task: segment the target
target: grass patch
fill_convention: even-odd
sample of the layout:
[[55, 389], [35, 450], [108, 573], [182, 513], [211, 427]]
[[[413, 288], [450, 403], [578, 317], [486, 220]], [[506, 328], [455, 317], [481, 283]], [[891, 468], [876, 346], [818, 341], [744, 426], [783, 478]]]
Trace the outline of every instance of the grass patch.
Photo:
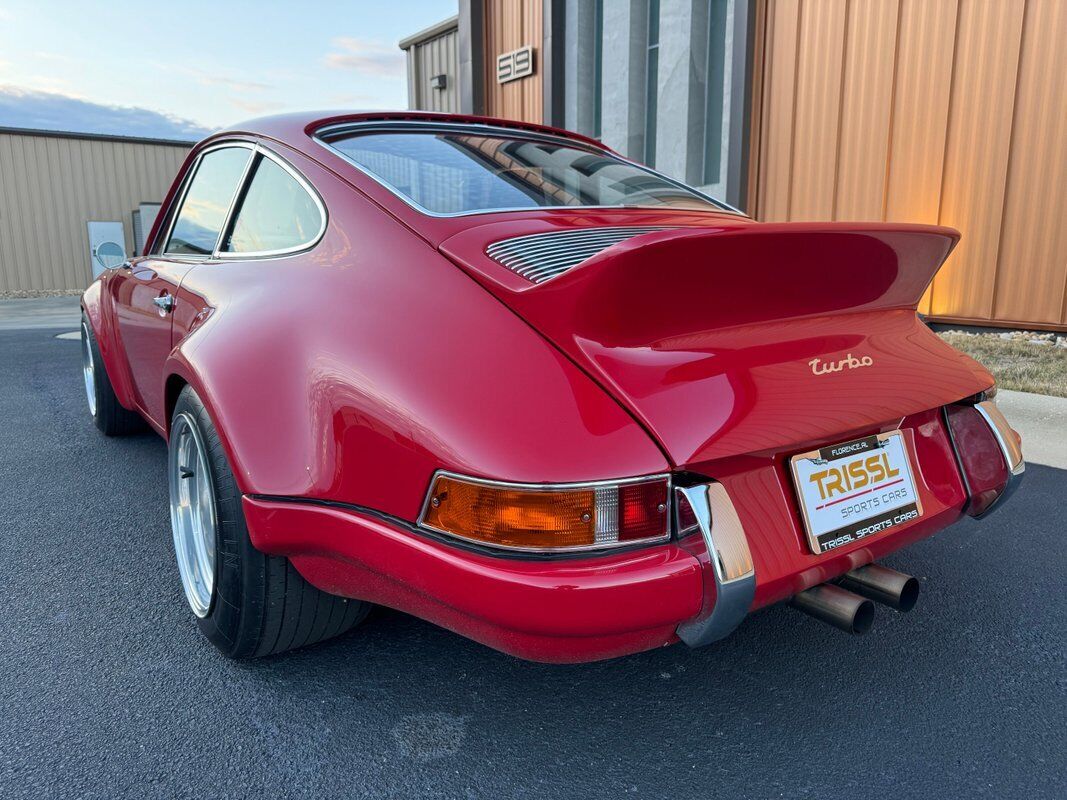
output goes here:
[[946, 332], [939, 335], [952, 346], [964, 352], [985, 366], [995, 376], [999, 388], [1063, 397], [1067, 397], [1067, 348], [1051, 345], [1039, 345], [1016, 339], [1003, 339], [996, 335], [974, 335]]

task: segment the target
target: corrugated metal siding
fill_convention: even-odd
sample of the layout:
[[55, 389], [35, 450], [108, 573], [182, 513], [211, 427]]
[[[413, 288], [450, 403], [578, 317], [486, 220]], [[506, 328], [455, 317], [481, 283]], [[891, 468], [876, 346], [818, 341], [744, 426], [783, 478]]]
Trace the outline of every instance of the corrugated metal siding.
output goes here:
[[757, 171], [757, 217], [768, 220], [890, 220], [940, 223], [961, 229], [964, 240], [937, 277], [922, 307], [939, 318], [1043, 327], [1067, 327], [1067, 49], [1067, 2], [1056, 0], [777, 0], [767, 3]]
[[[486, 0], [484, 9], [485, 39], [485, 92], [486, 114], [495, 117], [541, 123], [543, 119], [542, 58], [543, 5], [541, 0]], [[497, 83], [496, 69], [497, 56], [528, 45], [534, 49], [534, 72], [531, 76], [502, 84]]]
[[92, 278], [86, 222], [91, 221], [118, 221], [124, 224], [127, 253], [134, 249], [132, 213], [141, 202], [161, 202], [189, 149], [181, 146], [9, 133], [0, 131], [0, 290], [82, 289]]
[[[408, 71], [412, 89], [411, 105], [414, 109], [454, 113], [459, 113], [458, 28], [447, 33], [412, 46], [409, 51]], [[429, 82], [433, 76], [445, 74], [447, 82], [445, 89], [434, 89]]]
[[[1023, 43], [1016, 87], [1011, 149], [993, 307], [994, 317], [1005, 319], [1059, 320], [1067, 324], [1067, 88], [1067, 59], [1064, 48], [1067, 41], [1067, 3], [1062, 0], [1028, 0], [1022, 36]], [[1017, 275], [1026, 275], [1028, 279], [1020, 282]]]

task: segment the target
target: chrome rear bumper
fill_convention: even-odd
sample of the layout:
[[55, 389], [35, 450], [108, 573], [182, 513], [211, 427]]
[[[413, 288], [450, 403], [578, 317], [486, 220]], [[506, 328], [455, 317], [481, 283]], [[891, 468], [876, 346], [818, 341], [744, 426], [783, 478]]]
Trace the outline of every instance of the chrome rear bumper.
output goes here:
[[994, 400], [986, 400], [976, 404], [975, 408], [993, 432], [1005, 460], [1009, 475], [1007, 485], [996, 499], [978, 518], [983, 518], [1002, 505], [1016, 490], [1020, 484], [1025, 470], [1025, 463], [1018, 437], [996, 404]]
[[708, 554], [708, 562], [703, 564], [704, 598], [701, 612], [695, 617], [682, 623], [677, 630], [678, 637], [690, 647], [703, 646], [721, 639], [731, 633], [748, 613], [755, 595], [756, 577], [750, 549], [739, 517], [723, 485], [714, 482], [691, 487], [676, 487], [676, 507], [685, 502], [692, 510]]

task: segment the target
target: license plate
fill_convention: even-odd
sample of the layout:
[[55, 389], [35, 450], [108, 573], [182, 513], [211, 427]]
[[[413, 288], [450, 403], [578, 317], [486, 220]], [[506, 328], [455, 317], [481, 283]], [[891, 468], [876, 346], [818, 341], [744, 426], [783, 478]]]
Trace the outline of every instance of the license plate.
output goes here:
[[790, 460], [810, 547], [814, 553], [822, 553], [916, 520], [922, 515], [921, 503], [916, 491], [905, 439], [899, 430], [829, 446], [797, 455]]

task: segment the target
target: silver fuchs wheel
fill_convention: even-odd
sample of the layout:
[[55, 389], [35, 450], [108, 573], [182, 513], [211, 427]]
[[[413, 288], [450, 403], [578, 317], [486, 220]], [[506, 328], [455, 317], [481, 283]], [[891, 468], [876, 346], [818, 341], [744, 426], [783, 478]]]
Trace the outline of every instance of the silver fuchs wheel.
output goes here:
[[169, 448], [169, 467], [170, 511], [174, 544], [182, 585], [190, 606], [197, 617], [204, 618], [209, 613], [214, 593], [217, 537], [216, 509], [214, 488], [203, 441], [196, 423], [188, 413], [181, 413], [174, 419]]
[[95, 366], [90, 335], [87, 323], [83, 320], [81, 326], [82, 367], [85, 387], [90, 414], [95, 418], [97, 411], [96, 389], [95, 378]]

